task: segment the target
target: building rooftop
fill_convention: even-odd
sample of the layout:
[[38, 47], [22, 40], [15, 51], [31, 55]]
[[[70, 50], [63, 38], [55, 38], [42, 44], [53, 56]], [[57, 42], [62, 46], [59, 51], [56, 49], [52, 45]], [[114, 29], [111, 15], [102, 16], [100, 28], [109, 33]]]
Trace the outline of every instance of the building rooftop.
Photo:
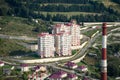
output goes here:
[[62, 77], [61, 76], [54, 73], [55, 74], [50, 75], [49, 78], [56, 79], [60, 78], [59, 79]]
[[0, 61], [0, 64], [3, 64], [5, 62]]
[[87, 68], [86, 66], [82, 65], [83, 66], [78, 66], [78, 69], [82, 69]]
[[22, 64], [19, 66], [23, 67], [27, 67], [29, 65], [27, 64]]
[[74, 63], [69, 61], [69, 62], [66, 63], [65, 66], [72, 67], [72, 66], [76, 66], [77, 64]]
[[32, 69], [35, 70], [41, 69], [40, 68], [40, 66], [36, 66]]
[[67, 78], [68, 77], [69, 78], [73, 78], [78, 76], [74, 74], [68, 74]]
[[61, 77], [61, 75], [66, 74], [67, 74], [67, 73], [61, 70], [57, 72], [50, 75], [49, 78], [59, 79], [58, 78], [60, 79]]
[[47, 32], [43, 32], [39, 34], [38, 35], [38, 36], [42, 36], [51, 35], [52, 36], [54, 34], [50, 34]]
[[72, 26], [72, 23], [65, 23], [64, 25], [68, 26]]

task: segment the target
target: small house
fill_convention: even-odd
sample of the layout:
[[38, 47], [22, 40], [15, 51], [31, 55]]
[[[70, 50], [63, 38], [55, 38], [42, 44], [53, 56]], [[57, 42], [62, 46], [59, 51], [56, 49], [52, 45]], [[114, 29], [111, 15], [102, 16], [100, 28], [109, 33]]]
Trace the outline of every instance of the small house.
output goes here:
[[68, 74], [67, 78], [69, 79], [67, 80], [77, 80], [78, 79], [77, 75], [73, 74]]
[[0, 67], [3, 67], [4, 66], [4, 62], [0, 61]]
[[70, 62], [70, 61], [66, 63], [65, 66], [66, 67], [72, 69], [74, 69], [78, 67], [77, 64], [73, 63], [75, 62]]
[[28, 64], [22, 64], [20, 65], [21, 71], [25, 72], [29, 71], [29, 67]]

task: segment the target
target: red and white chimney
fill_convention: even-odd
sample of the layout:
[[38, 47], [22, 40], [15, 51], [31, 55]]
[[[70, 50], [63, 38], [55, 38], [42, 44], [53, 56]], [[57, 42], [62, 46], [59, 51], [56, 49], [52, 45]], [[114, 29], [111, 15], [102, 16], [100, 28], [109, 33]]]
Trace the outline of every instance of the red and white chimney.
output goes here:
[[107, 24], [105, 23], [103, 23], [102, 28], [102, 55], [101, 68], [101, 80], [107, 80]]

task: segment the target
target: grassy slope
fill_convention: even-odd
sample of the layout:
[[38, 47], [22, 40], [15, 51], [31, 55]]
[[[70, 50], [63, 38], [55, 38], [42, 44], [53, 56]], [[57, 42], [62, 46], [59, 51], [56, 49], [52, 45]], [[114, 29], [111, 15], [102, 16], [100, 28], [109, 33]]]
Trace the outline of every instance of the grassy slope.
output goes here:
[[112, 0], [102, 0], [102, 2], [106, 7], [110, 7], [116, 11], [118, 11], [120, 14], [120, 5], [116, 3], [111, 1]]
[[16, 55], [20, 54], [18, 55], [27, 54], [29, 51], [31, 51], [22, 46], [17, 44], [17, 42], [18, 42], [20, 41], [6, 39], [0, 39], [0, 56], [5, 56], [12, 55]]
[[32, 32], [32, 31], [35, 26], [27, 24], [27, 20], [23, 18], [15, 17], [0, 17], [0, 28], [3, 28], [0, 30], [0, 34], [4, 34], [15, 35], [28, 35], [29, 33], [29, 36], [35, 35], [36, 34]]

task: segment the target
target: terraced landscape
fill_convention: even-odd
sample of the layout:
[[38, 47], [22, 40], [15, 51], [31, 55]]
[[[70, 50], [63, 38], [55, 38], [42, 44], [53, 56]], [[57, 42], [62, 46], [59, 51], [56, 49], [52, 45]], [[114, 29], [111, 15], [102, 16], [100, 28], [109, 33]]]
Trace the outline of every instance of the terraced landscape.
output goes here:
[[[80, 15], [97, 15], [95, 14], [100, 15], [102, 15], [100, 13], [88, 12], [90, 13], [86, 12], [51, 12], [41, 11], [40, 13], [44, 15], [45, 16], [47, 16], [47, 14], [51, 14], [49, 15], [53, 16], [58, 14], [67, 16], [69, 19], [71, 16]], [[35, 13], [39, 13], [37, 12], [35, 11]]]
[[[99, 22], [110, 21], [108, 22], [116, 21], [120, 21], [120, 7], [119, 2], [115, 2], [115, 0], [63, 0], [43, 0], [45, 1], [41, 0], [27, 1], [22, 0], [18, 1], [14, 0], [13, 1], [9, 0], [2, 0], [4, 1], [0, 1], [1, 4], [5, 4], [6, 5], [1, 5], [0, 9], [1, 11], [0, 15], [9, 15], [22, 17], [27, 18], [34, 18], [38, 19], [39, 18], [43, 20], [52, 21], [67, 21], [67, 22], [71, 20], [71, 19], [75, 19], [79, 22]], [[5, 10], [7, 11], [4, 11]]]
[[[81, 4], [77, 3], [79, 4], [65, 3], [58, 3], [60, 2], [56, 3], [58, 2], [52, 3], [47, 2], [49, 3], [43, 3], [39, 5], [42, 6], [49, 6], [47, 5], [54, 6], [63, 6], [68, 7], [73, 5], [78, 6], [91, 6], [91, 2], [93, 1], [94, 2], [95, 1], [99, 3], [102, 3], [106, 8], [110, 8], [109, 7], [113, 9], [114, 10], [119, 12], [120, 11], [119, 8], [120, 10], [120, 5], [116, 3], [111, 1], [112, 0], [90, 0], [92, 1], [85, 4]], [[59, 12], [61, 11], [57, 12], [52, 11], [54, 12], [45, 11], [40, 12], [44, 15], [48, 14], [47, 13], [52, 15], [61, 14], [66, 15], [68, 12], [69, 16], [70, 16], [83, 14], [84, 15], [89, 15], [87, 14], [91, 15], [94, 14], [92, 15], [96, 14], [100, 14], [101, 13], [90, 12], [82, 11], [84, 12], [79, 11], [75, 12], [77, 11], [73, 12], [75, 11], [63, 12]]]

